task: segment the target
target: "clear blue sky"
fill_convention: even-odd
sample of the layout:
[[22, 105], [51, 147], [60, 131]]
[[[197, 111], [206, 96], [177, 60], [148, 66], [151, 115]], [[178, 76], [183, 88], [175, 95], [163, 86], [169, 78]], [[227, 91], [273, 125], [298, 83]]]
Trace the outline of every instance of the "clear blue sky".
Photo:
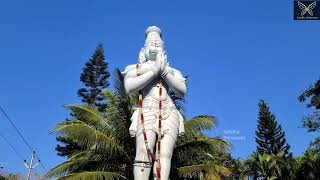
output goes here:
[[[99, 0], [75, 1], [66, 1], [62, 0], [48, 1], [35, 0], [25, 1], [3, 1], [0, 7], [0, 103], [29, 141], [35, 148], [47, 169], [65, 160], [57, 155], [54, 149], [56, 144], [55, 135], [49, 134], [55, 124], [68, 117], [68, 111], [61, 107], [65, 104], [80, 102], [75, 92], [82, 86], [78, 79], [83, 67], [99, 42], [104, 43], [106, 57], [112, 71], [116, 67], [123, 69], [126, 65], [136, 63], [139, 50], [144, 42], [144, 30], [150, 25], [157, 25], [162, 29], [171, 65], [189, 76], [186, 110], [188, 117], [203, 114], [211, 114], [218, 118], [218, 127], [208, 133], [211, 135], [236, 136], [241, 139], [231, 141], [233, 147], [232, 152], [233, 156], [246, 158], [255, 148], [254, 133], [256, 126], [258, 109], [257, 104], [260, 98], [266, 99], [286, 133], [287, 139], [295, 156], [302, 154], [314, 136], [299, 128], [302, 116], [309, 114], [304, 105], [298, 102], [297, 96], [320, 76], [319, 44], [320, 21], [293, 21], [293, 1], [287, 1], [181, 1], [103, 1]], [[0, 138], [0, 164], [4, 165], [7, 171], [26, 172], [22, 162]], [[2, 115], [0, 115], [0, 132], [10, 140], [24, 158], [29, 158], [30, 153]], [[236, 134], [227, 134], [227, 130], [236, 131]], [[40, 166], [36, 171], [43, 172]]]

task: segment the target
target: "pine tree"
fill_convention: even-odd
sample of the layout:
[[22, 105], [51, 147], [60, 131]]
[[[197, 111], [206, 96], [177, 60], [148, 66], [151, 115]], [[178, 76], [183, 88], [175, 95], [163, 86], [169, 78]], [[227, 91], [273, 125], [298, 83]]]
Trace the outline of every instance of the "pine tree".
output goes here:
[[57, 155], [64, 157], [70, 158], [73, 155], [77, 153], [81, 150], [81, 147], [79, 146], [74, 142], [73, 141], [62, 136], [58, 136], [57, 138], [56, 136], [56, 140], [64, 144], [64, 146], [59, 145], [56, 145], [55, 150], [58, 152]]
[[290, 145], [286, 142], [285, 134], [286, 133], [282, 131], [282, 127], [276, 120], [275, 116], [272, 112], [271, 113], [267, 104], [264, 100], [260, 100], [259, 104], [259, 112], [257, 129], [255, 133], [256, 135], [257, 151], [262, 154], [264, 154], [263, 153], [272, 155], [271, 154], [275, 155], [283, 151], [285, 156], [290, 155], [291, 157], [291, 153], [289, 154]]
[[110, 75], [109, 71], [107, 70], [108, 66], [108, 64], [105, 60], [103, 45], [99, 44], [96, 49], [94, 53], [87, 63], [86, 63], [82, 73], [81, 72], [80, 80], [84, 83], [85, 87], [78, 90], [78, 96], [82, 98], [82, 102], [86, 103], [86, 104], [95, 106], [100, 112], [104, 111], [106, 107], [106, 102], [105, 102], [101, 91], [109, 86], [108, 77], [109, 79]]
[[[97, 47], [93, 55], [85, 65], [83, 71], [80, 76], [80, 81], [84, 82], [85, 88], [78, 89], [78, 94], [82, 101], [88, 105], [91, 105], [97, 108], [101, 113], [105, 112], [106, 107], [106, 103], [103, 97], [102, 90], [109, 86], [108, 78], [110, 77], [110, 72], [106, 69], [108, 68], [108, 64], [105, 60], [103, 45], [100, 43]], [[71, 157], [75, 153], [81, 150], [81, 147], [77, 146], [76, 143], [71, 141], [63, 136], [59, 136], [56, 140], [63, 144], [63, 146], [58, 144], [55, 149], [56, 149], [58, 155], [61, 156]], [[75, 115], [71, 114], [72, 118]]]

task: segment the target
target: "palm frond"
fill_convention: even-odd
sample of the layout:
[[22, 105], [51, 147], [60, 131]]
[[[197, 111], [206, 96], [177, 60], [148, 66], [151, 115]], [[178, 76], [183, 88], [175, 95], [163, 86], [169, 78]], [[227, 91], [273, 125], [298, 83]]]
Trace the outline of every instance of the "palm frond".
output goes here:
[[213, 163], [209, 163], [205, 164], [202, 164], [187, 166], [182, 167], [178, 168], [178, 172], [181, 177], [198, 178], [206, 176], [207, 177], [212, 177], [219, 178], [220, 175], [222, 175], [226, 176], [231, 174], [231, 171], [227, 168], [223, 166]]
[[120, 69], [116, 69], [113, 74], [115, 87], [115, 91], [113, 92], [109, 91], [105, 91], [105, 97], [108, 98], [108, 108], [106, 114], [108, 121], [109, 122], [116, 133], [114, 134], [116, 135], [118, 139], [129, 139], [131, 138], [127, 130], [130, 127], [131, 121], [130, 119], [132, 115], [132, 105], [138, 101], [133, 99], [138, 97], [135, 95], [130, 97], [127, 93], [124, 86], [124, 78], [121, 73]]
[[116, 100], [116, 94], [112, 92], [114, 91], [108, 89], [104, 89], [103, 91], [103, 95], [106, 100], [108, 100], [109, 104], [111, 102], [115, 102]]
[[113, 180], [128, 179], [126, 178], [120, 174], [115, 172], [107, 172], [99, 171], [91, 172], [83, 171], [85, 172], [73, 173], [72, 173], [68, 175], [61, 177], [60, 177], [56, 180], [94, 180]]
[[92, 126], [101, 131], [105, 133], [110, 134], [112, 130], [110, 126], [106, 121], [106, 120], [102, 115], [95, 107], [91, 106], [86, 106], [74, 104], [69, 104], [71, 105], [66, 105], [65, 107], [71, 110], [73, 115], [79, 120], [85, 123], [90, 126]]
[[185, 129], [186, 131], [195, 132], [195, 133], [200, 132], [204, 130], [208, 130], [212, 129], [215, 125], [216, 121], [216, 118], [214, 116], [206, 115], [199, 115], [201, 116], [197, 116], [185, 122]]
[[116, 93], [118, 96], [124, 98], [121, 100], [123, 100], [127, 101], [128, 99], [128, 95], [125, 89], [124, 84], [124, 78], [121, 72], [117, 67], [113, 73], [114, 81], [116, 92]]
[[79, 159], [84, 157], [88, 152], [86, 150], [82, 150], [82, 151], [76, 154], [75, 154], [68, 159], [70, 161]]
[[49, 170], [45, 175], [44, 177], [45, 179], [54, 177], [58, 176], [62, 176], [66, 175], [71, 172], [72, 172], [78, 168], [81, 163], [83, 163], [84, 162], [80, 159], [78, 160], [69, 160], [62, 163]]
[[[182, 142], [178, 142], [176, 148], [178, 151], [183, 149], [187, 150], [196, 147], [200, 147], [204, 150], [208, 150], [209, 149], [217, 151], [223, 152], [227, 149], [226, 148], [230, 147], [229, 143], [225, 141], [218, 137], [212, 138], [204, 137], [200, 137], [198, 138], [189, 140]], [[204, 149], [205, 148], [207, 149]]]
[[59, 134], [63, 136], [66, 136], [73, 139], [78, 145], [86, 149], [89, 149], [93, 148], [98, 151], [104, 151], [105, 153], [109, 153], [113, 155], [124, 155], [125, 157], [129, 157], [124, 150], [124, 148], [112, 134], [108, 135], [106, 135], [100, 131], [95, 129], [79, 120], [70, 120], [72, 121], [67, 121], [60, 123], [56, 126], [54, 130]]

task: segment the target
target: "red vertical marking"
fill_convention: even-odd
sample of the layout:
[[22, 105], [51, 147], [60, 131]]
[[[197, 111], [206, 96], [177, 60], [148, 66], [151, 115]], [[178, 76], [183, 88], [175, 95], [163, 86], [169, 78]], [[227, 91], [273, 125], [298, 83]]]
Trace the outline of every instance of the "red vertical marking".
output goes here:
[[154, 157], [153, 153], [149, 152], [151, 157], [152, 161], [155, 161], [155, 155]]
[[145, 132], [143, 132], [144, 141], [145, 140], [147, 140], [147, 137]]
[[160, 168], [157, 168], [157, 176], [158, 180], [160, 180], [161, 177]]

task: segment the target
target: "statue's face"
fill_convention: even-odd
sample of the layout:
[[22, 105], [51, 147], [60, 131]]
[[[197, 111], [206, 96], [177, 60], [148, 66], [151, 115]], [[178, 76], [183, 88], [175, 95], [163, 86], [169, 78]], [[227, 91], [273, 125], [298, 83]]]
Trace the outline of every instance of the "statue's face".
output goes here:
[[156, 60], [156, 57], [159, 52], [163, 52], [164, 51], [163, 42], [160, 37], [158, 33], [152, 32], [148, 34], [148, 37], [146, 41], [144, 49], [145, 49], [145, 56], [147, 60], [154, 61]]

